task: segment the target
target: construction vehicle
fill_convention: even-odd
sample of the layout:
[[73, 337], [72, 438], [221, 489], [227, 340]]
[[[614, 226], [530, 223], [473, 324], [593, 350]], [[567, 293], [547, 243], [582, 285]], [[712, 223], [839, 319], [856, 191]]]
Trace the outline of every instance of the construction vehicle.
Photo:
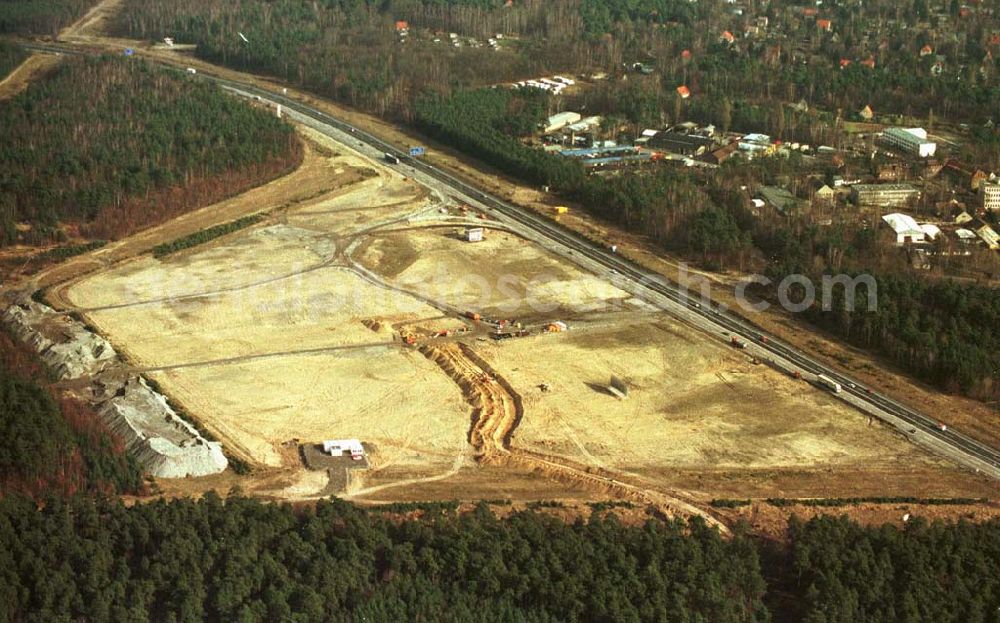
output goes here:
[[731, 346], [732, 346], [738, 349], [745, 349], [747, 346], [745, 342], [737, 335], [732, 335], [730, 342]]
[[560, 321], [556, 321], [551, 323], [546, 327], [546, 331], [551, 333], [562, 332], [568, 330], [568, 326], [564, 322]]
[[478, 321], [481, 320], [481, 316], [479, 313], [471, 311], [466, 311], [464, 315], [465, 315], [465, 317], [470, 319], [474, 321]]
[[560, 215], [567, 214], [569, 210], [569, 208], [565, 206], [555, 206], [554, 211], [556, 215]]
[[817, 383], [835, 393], [840, 393], [842, 389], [841, 385], [829, 377], [820, 373], [817, 377]]

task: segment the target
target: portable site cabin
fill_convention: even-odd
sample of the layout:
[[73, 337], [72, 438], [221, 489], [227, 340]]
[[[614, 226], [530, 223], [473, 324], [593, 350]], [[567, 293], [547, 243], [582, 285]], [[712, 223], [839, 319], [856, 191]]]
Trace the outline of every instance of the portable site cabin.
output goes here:
[[353, 460], [361, 460], [364, 456], [364, 449], [361, 443], [358, 439], [341, 439], [337, 440], [327, 440], [323, 442], [323, 451], [333, 457], [339, 457], [343, 456], [345, 452], [349, 452], [350, 456]]

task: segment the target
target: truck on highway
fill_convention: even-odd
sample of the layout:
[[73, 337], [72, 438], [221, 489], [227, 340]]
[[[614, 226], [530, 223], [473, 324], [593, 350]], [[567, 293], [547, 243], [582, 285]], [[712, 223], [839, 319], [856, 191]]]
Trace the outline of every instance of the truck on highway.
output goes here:
[[396, 156], [388, 152], [384, 152], [384, 160], [391, 164], [400, 164], [400, 159]]
[[842, 389], [841, 385], [829, 377], [822, 374], [818, 374], [816, 379], [819, 384], [828, 389], [834, 393], [840, 393]]

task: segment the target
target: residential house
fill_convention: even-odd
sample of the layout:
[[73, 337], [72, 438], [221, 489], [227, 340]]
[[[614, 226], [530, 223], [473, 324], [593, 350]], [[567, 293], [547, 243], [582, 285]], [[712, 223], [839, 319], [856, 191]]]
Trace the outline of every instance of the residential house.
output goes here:
[[836, 195], [836, 190], [825, 184], [817, 190], [815, 194], [816, 200], [830, 203], [834, 202]]

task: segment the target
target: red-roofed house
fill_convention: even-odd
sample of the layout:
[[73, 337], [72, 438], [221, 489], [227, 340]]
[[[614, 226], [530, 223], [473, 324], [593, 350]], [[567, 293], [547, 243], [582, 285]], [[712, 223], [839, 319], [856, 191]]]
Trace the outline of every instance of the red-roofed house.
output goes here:
[[735, 36], [729, 31], [725, 31], [720, 35], [720, 40], [729, 44], [735, 43]]
[[681, 85], [676, 88], [677, 92], [682, 99], [687, 99], [691, 94], [689, 89], [685, 85]]
[[828, 19], [817, 19], [816, 22], [817, 28], [828, 32], [832, 30], [832, 21]]
[[682, 60], [687, 61], [688, 61], [692, 58], [692, 54], [690, 50], [686, 49], [682, 51], [681, 56]]
[[859, 62], [862, 65], [874, 69], [876, 65], [876, 62], [873, 56]]
[[802, 10], [802, 15], [806, 17], [816, 17], [818, 14], [818, 8], [814, 7], [804, 7]]
[[921, 48], [919, 55], [920, 57], [924, 57], [929, 55], [933, 53], [933, 49], [928, 43]]
[[840, 63], [840, 69], [843, 69], [848, 66], [852, 64], [852, 61], [849, 59], [841, 59], [839, 65]]
[[398, 31], [407, 30], [408, 28], [408, 21], [399, 20], [395, 22], [395, 29]]

